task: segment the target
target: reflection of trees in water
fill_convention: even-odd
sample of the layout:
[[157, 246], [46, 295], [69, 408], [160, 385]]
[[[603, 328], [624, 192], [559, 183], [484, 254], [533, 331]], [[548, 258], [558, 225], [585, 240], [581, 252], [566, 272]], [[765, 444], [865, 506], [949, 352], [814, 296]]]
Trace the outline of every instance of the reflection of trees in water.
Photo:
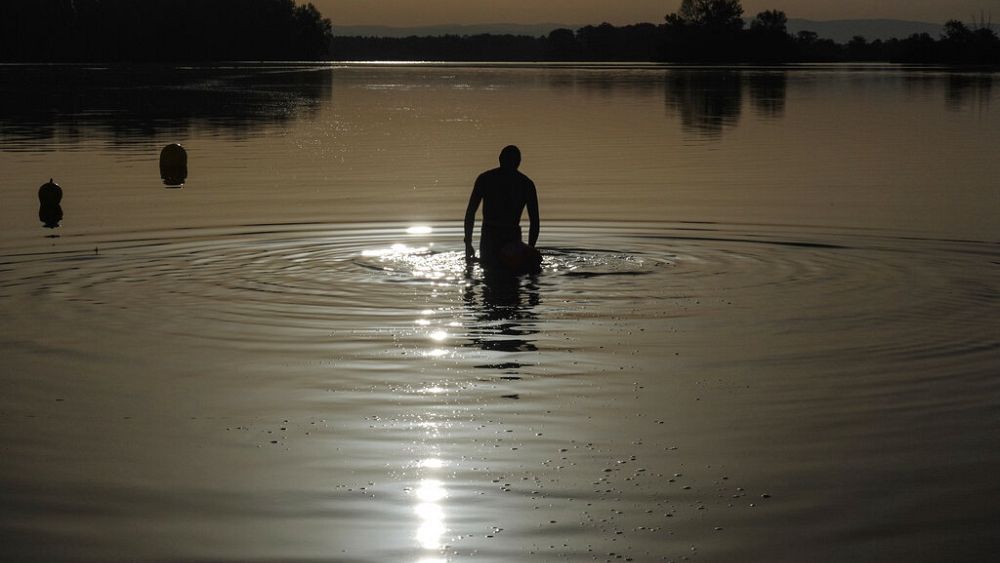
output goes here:
[[666, 76], [665, 93], [665, 103], [669, 109], [680, 116], [682, 127], [685, 131], [711, 136], [718, 136], [726, 129], [738, 125], [743, 109], [744, 90], [748, 90], [750, 100], [758, 115], [765, 118], [781, 118], [784, 113], [787, 90], [787, 73], [783, 71], [753, 71], [702, 69], [679, 69], [668, 71]]
[[787, 92], [787, 73], [783, 71], [762, 71], [749, 74], [749, 86], [751, 100], [758, 115], [768, 118], [779, 118], [784, 115]]
[[712, 136], [719, 135], [724, 129], [735, 126], [739, 120], [742, 108], [743, 78], [741, 73], [736, 71], [700, 70], [676, 70], [667, 73], [665, 96], [666, 105], [680, 116], [682, 126], [685, 131], [698, 132]]
[[194, 127], [223, 132], [240, 132], [291, 119], [313, 110], [331, 95], [330, 73], [324, 69], [315, 67], [249, 65], [236, 68], [148, 66], [96, 68], [81, 66], [0, 66], [0, 127], [4, 144], [51, 140], [56, 137], [70, 142], [101, 137], [123, 145], [160, 134], [180, 134]]
[[569, 70], [551, 70], [547, 77], [549, 87], [554, 90], [567, 90], [586, 95], [591, 94], [608, 95], [620, 93], [643, 97], [653, 97], [658, 96], [662, 86], [658, 73], [654, 73], [644, 69], [633, 69], [620, 65], [616, 65], [612, 67], [603, 67], [595, 65], [589, 68]]
[[597, 66], [577, 69], [550, 71], [547, 83], [552, 90], [570, 90], [584, 95], [595, 94], [604, 96], [621, 95], [639, 97], [663, 95], [668, 111], [680, 117], [684, 131], [713, 137], [721, 134], [724, 130], [738, 125], [743, 109], [743, 101], [747, 94], [757, 116], [767, 119], [783, 118], [786, 103], [788, 71], [779, 69], [754, 69], [680, 68], [668, 70], [665, 75], [642, 67], [622, 67], [602, 68]]
[[[466, 308], [473, 316], [474, 322], [469, 328], [471, 345], [488, 351], [513, 352], [528, 352], [537, 350], [532, 337], [536, 333], [537, 315], [534, 310], [541, 303], [537, 276], [515, 276], [500, 272], [486, 270], [481, 277], [476, 277], [471, 266], [466, 271], [466, 284], [463, 297]], [[506, 362], [505, 367], [519, 367], [516, 363]]]
[[993, 74], [966, 74], [956, 73], [948, 75], [945, 96], [947, 108], [954, 111], [960, 110], [970, 104], [981, 108], [989, 105], [991, 98], [993, 83]]

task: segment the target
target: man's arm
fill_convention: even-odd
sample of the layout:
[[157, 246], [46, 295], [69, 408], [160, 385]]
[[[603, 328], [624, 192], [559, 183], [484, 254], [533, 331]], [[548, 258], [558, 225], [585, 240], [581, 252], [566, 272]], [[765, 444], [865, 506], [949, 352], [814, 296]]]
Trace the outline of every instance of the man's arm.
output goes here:
[[532, 182], [528, 191], [527, 208], [530, 222], [529, 233], [529, 246], [534, 247], [538, 238], [540, 230], [540, 225], [537, 193], [534, 185]]
[[471, 194], [465, 215], [464, 222], [464, 240], [466, 252], [466, 256], [470, 257], [475, 255], [474, 247], [472, 243], [472, 237], [475, 221], [475, 216], [482, 199], [482, 195], [478, 179]]

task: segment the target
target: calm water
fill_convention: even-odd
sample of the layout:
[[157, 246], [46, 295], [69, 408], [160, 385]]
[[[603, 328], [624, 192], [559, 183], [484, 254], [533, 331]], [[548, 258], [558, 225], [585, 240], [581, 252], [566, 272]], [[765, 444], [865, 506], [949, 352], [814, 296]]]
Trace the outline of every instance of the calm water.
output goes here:
[[[710, 69], [645, 66], [379, 66], [236, 65], [207, 68], [0, 67], [0, 307], [0, 559], [16, 561], [308, 561], [433, 563], [475, 561], [984, 561], [999, 549], [1000, 319], [1000, 99], [993, 74], [876, 66]], [[544, 271], [539, 276], [497, 280], [462, 259], [460, 223], [472, 181], [508, 142], [522, 146], [525, 170], [539, 185]], [[165, 189], [159, 180], [158, 150], [171, 141], [188, 147], [190, 176], [183, 189]], [[60, 228], [43, 229], [35, 190], [52, 176], [65, 190]]]

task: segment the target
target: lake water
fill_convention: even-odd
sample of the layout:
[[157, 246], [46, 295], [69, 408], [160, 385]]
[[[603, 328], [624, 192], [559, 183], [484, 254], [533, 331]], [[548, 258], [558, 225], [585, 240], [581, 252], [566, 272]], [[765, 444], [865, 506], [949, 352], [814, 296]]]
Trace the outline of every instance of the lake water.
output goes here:
[[[1000, 381], [1000, 97], [995, 74], [886, 66], [818, 66], [716, 69], [631, 65], [245, 65], [207, 67], [0, 66], [0, 307], [0, 559], [14, 561], [301, 561], [440, 563], [474, 561], [968, 561], [988, 559], [1000, 548]], [[520, 146], [541, 198], [543, 273], [519, 278], [490, 277], [463, 259], [460, 222], [473, 181], [509, 142]], [[158, 151], [172, 141], [188, 148], [190, 173], [183, 189], [165, 189], [159, 178]], [[36, 191], [51, 177], [64, 188], [61, 226], [42, 228]]]

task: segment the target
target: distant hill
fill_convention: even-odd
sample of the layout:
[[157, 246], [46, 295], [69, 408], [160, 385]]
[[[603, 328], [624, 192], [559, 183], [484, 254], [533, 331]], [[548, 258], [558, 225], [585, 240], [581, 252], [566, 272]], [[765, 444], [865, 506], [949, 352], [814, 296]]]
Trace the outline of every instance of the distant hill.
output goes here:
[[[857, 34], [871, 41], [877, 39], [904, 38], [916, 33], [927, 33], [936, 38], [941, 32], [943, 24], [912, 21], [881, 19], [839, 20], [820, 21], [789, 18], [788, 29], [790, 33], [795, 34], [802, 30], [814, 31], [822, 38], [828, 38], [840, 43], [845, 43]], [[397, 37], [420, 36], [497, 34], [527, 35], [535, 37], [548, 35], [551, 31], [558, 28], [579, 29], [586, 24], [542, 23], [538, 24], [490, 24], [468, 25], [442, 25], [414, 27], [364, 26], [334, 26], [334, 36], [345, 37]]]

